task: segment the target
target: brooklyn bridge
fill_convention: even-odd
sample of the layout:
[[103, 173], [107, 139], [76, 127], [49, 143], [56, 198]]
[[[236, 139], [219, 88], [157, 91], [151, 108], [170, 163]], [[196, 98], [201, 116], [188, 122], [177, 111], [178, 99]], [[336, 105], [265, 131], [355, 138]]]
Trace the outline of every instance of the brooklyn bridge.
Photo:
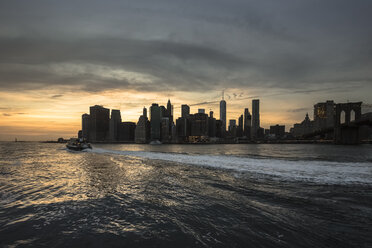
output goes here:
[[320, 128], [314, 128], [312, 132], [309, 132], [302, 135], [301, 138], [305, 139], [309, 139], [317, 137], [328, 139], [333, 139], [335, 144], [344, 144], [349, 145], [360, 144], [362, 140], [361, 129], [367, 127], [372, 127], [372, 113], [367, 113], [362, 115], [361, 106], [362, 108], [362, 102], [348, 102], [346, 103], [341, 103], [335, 104], [333, 114], [330, 119], [333, 119], [331, 125], [324, 126]]

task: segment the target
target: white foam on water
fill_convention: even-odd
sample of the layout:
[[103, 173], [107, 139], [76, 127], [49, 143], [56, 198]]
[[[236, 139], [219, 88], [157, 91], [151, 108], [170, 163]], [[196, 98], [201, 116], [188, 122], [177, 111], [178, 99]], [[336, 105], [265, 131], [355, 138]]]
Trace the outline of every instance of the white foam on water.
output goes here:
[[195, 155], [171, 153], [150, 152], [140, 151], [127, 151], [109, 150], [98, 148], [94, 148], [88, 152], [104, 154], [114, 154], [155, 160], [159, 160], [208, 167], [231, 170], [240, 172], [278, 177], [287, 180], [305, 181], [332, 184], [353, 184], [357, 183], [368, 184], [372, 184], [372, 163], [354, 162], [313, 161], [307, 161], [303, 160], [295, 161], [275, 159], [262, 159], [220, 155]]

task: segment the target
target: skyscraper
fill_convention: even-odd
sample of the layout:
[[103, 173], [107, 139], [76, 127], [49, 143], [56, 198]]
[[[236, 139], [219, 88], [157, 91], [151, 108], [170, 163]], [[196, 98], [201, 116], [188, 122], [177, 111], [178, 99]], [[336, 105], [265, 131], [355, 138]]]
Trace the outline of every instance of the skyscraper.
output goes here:
[[242, 137], [243, 135], [243, 119], [244, 121], [243, 115], [241, 115], [238, 120], [237, 135], [236, 133], [237, 137]]
[[110, 110], [105, 108], [104, 107], [99, 105], [95, 105], [90, 107], [90, 131], [89, 140], [92, 142], [100, 141], [104, 141], [108, 138], [109, 128], [109, 120]]
[[158, 104], [155, 103], [154, 102], [150, 108], [150, 116], [151, 134], [151, 139], [152, 141], [161, 139], [161, 123], [162, 113], [161, 109]]
[[244, 115], [244, 136], [246, 136], [249, 140], [251, 136], [251, 124], [252, 126], [251, 119], [251, 115], [248, 108], [245, 108]]
[[122, 120], [121, 121], [121, 117], [120, 110], [116, 110], [112, 109], [111, 112], [111, 116], [109, 130], [109, 135], [110, 141], [117, 141], [118, 139], [118, 127]]
[[260, 127], [260, 123], [259, 108], [259, 99], [255, 99], [253, 100], [252, 101], [252, 119], [251, 136], [253, 138], [257, 138], [257, 132]]
[[190, 107], [187, 105], [185, 104], [181, 106], [181, 117], [184, 117], [185, 118], [189, 116], [190, 114]]
[[86, 140], [89, 140], [90, 124], [90, 115], [85, 113], [85, 114], [82, 115], [82, 138]]
[[222, 100], [220, 102], [220, 119], [222, 122], [222, 127], [224, 133], [226, 130], [226, 101], [224, 100], [224, 96], [222, 93]]
[[143, 115], [146, 119], [147, 117], [147, 110], [145, 106], [143, 109]]
[[135, 142], [138, 143], [147, 143], [150, 137], [150, 124], [147, 117], [147, 110], [144, 106], [143, 111], [143, 115], [141, 115], [137, 123], [135, 131]]

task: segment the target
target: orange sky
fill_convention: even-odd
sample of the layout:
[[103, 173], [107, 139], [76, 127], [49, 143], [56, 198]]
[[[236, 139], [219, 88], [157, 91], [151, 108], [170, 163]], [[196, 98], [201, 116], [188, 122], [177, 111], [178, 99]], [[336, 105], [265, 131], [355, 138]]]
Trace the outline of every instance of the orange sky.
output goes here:
[[[59, 137], [69, 138], [76, 135], [81, 126], [81, 115], [89, 111], [89, 106], [99, 104], [111, 109], [120, 109], [123, 121], [137, 121], [142, 111], [143, 106], [149, 107], [154, 102], [165, 106], [169, 97], [174, 107], [174, 115], [177, 119], [180, 115], [180, 104], [187, 104], [191, 105], [202, 102], [220, 101], [221, 97], [221, 91], [213, 91], [201, 93], [187, 92], [158, 93], [115, 90], [97, 93], [79, 92], [74, 92], [66, 88], [63, 94], [55, 94], [61, 90], [46, 90], [15, 92], [0, 92], [1, 105], [0, 112], [0, 140], [13, 140], [17, 138], [21, 140], [54, 140]], [[307, 111], [312, 117], [312, 105], [318, 101], [304, 94], [293, 94], [289, 92], [278, 90], [273, 90], [268, 93], [258, 89], [243, 90], [235, 89], [227, 89], [225, 95], [227, 103], [227, 119], [237, 119], [244, 112], [244, 108], [248, 107], [251, 113], [251, 101], [250, 96], [260, 95], [260, 106], [261, 126], [267, 128], [271, 125], [278, 124], [285, 124], [287, 131], [294, 123], [302, 121]], [[213, 109], [215, 118], [219, 118], [219, 102], [191, 107], [191, 113], [197, 112], [198, 108], [203, 108], [208, 112]], [[325, 95], [319, 94], [319, 101], [324, 101], [332, 98]]]

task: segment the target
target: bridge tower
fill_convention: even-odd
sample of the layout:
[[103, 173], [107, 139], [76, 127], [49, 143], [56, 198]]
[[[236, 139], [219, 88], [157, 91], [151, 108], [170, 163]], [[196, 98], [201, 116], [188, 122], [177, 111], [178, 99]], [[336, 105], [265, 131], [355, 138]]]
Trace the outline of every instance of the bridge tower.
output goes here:
[[[361, 108], [362, 102], [349, 102], [347, 103], [342, 103], [336, 104], [336, 108], [334, 122], [335, 120], [334, 131], [334, 140], [335, 144], [360, 144], [359, 130], [359, 126], [353, 123], [361, 118]], [[341, 124], [341, 114], [343, 111], [345, 114], [345, 122]], [[351, 118], [351, 112], [354, 111], [355, 118], [352, 122]]]

